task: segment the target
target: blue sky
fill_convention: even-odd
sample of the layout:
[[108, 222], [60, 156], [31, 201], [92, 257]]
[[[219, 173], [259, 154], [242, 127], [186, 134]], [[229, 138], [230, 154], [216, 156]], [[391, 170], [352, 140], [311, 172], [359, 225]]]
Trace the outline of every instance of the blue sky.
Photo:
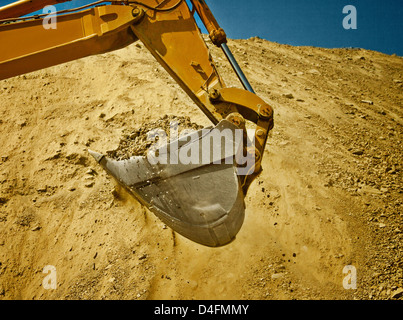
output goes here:
[[[403, 0], [246, 0], [205, 0], [221, 25], [225, 30], [230, 38], [237, 39], [243, 39], [255, 36], [280, 43], [301, 46], [314, 46], [330, 48], [349, 47], [358, 47], [403, 56]], [[347, 30], [343, 28], [343, 19], [348, 15], [343, 13], [343, 8], [347, 5], [354, 5], [357, 11], [357, 30], [351, 29]], [[90, 0], [77, 0], [57, 5], [58, 10], [95, 2]], [[8, 0], [0, 0], [1, 6], [14, 1]]]
[[[275, 0], [250, 0], [246, 1], [236, 0], [206, 0], [211, 9], [230, 38], [247, 38], [251, 36], [258, 36], [265, 39], [285, 44], [300, 46], [305, 45], [331, 48], [342, 47], [359, 47], [383, 52], [389, 54], [397, 54], [403, 57], [403, 0]], [[347, 14], [343, 14], [343, 8], [347, 5], [354, 5], [357, 11], [357, 30], [343, 29], [343, 21]]]

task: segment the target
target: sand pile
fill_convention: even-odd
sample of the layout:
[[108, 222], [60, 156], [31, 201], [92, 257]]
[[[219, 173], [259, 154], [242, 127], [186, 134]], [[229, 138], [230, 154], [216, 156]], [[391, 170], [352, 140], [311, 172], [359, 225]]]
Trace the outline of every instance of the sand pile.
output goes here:
[[[138, 203], [129, 198], [116, 196], [115, 184], [86, 151], [90, 149], [105, 154], [109, 149], [116, 158], [143, 154], [148, 145], [144, 135], [151, 129], [159, 127], [168, 128], [171, 119], [178, 119], [184, 127], [211, 126], [210, 122], [142, 45], [136, 44], [115, 52], [87, 58], [0, 82], [0, 256], [0, 299], [342, 299], [403, 299], [402, 164], [403, 58], [360, 49], [327, 49], [288, 46], [254, 38], [246, 40], [229, 41], [229, 45], [258, 95], [274, 107], [276, 121], [263, 158], [263, 172], [251, 186], [245, 199], [246, 219], [238, 238], [228, 246], [217, 250], [199, 246], [174, 233]], [[212, 46], [212, 55], [227, 86], [241, 86], [220, 50]], [[343, 287], [345, 266], [353, 266], [357, 271], [357, 290], [348, 290]], [[50, 290], [43, 287], [44, 268], [50, 265], [57, 271], [57, 290]]]

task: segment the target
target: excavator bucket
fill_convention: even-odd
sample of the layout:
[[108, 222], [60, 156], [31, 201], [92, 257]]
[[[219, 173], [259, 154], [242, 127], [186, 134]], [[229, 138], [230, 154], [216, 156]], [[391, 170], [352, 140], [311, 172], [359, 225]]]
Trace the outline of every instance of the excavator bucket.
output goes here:
[[147, 156], [130, 158], [129, 160], [117, 161], [93, 151], [89, 151], [98, 163], [121, 185], [136, 199], [150, 210], [164, 223], [172, 229], [190, 240], [209, 247], [218, 247], [226, 245], [234, 240], [244, 221], [244, 196], [240, 183], [237, 166], [237, 158], [243, 153], [243, 145], [242, 130], [227, 120], [223, 120], [215, 127], [197, 131], [148, 152]]

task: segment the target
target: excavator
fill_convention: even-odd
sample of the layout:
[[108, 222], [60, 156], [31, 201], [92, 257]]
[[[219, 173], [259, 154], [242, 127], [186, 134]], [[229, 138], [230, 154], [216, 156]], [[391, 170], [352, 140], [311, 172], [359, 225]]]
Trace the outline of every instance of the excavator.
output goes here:
[[[125, 160], [116, 160], [95, 151], [88, 150], [99, 165], [138, 201], [156, 215], [164, 224], [191, 241], [207, 247], [222, 247], [234, 242], [245, 221], [245, 197], [251, 184], [262, 171], [261, 165], [269, 133], [274, 126], [273, 108], [257, 95], [230, 50], [226, 33], [220, 26], [204, 0], [179, 0], [99, 1], [86, 5], [56, 12], [56, 25], [52, 28], [48, 27], [49, 13], [37, 14], [43, 8], [75, 0], [18, 0], [0, 8], [0, 80], [28, 73], [89, 56], [106, 53], [126, 47], [140, 40], [153, 56], [209, 119], [211, 126], [170, 141], [154, 150], [150, 156], [135, 156]], [[217, 70], [208, 43], [201, 30], [200, 23], [204, 25], [212, 44], [221, 49], [239, 79], [241, 88], [227, 86]], [[202, 161], [183, 162], [178, 160], [178, 154], [187, 154], [191, 151], [207, 154]], [[157, 161], [163, 154], [168, 161]], [[224, 136], [225, 145], [218, 143]], [[225, 148], [228, 143], [233, 148]], [[252, 126], [252, 133], [247, 128]], [[218, 152], [212, 152], [218, 147]]]

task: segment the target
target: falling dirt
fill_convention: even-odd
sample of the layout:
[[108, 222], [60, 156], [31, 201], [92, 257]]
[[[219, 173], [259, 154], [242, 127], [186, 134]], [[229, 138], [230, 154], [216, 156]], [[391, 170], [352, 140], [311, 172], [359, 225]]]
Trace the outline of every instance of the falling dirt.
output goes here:
[[[0, 299], [293, 299], [403, 299], [402, 198], [402, 135], [403, 61], [401, 57], [360, 49], [328, 49], [288, 46], [254, 38], [228, 42], [259, 96], [272, 105], [275, 111], [275, 127], [269, 139], [262, 163], [264, 171], [252, 185], [246, 197], [246, 219], [237, 239], [226, 247], [215, 249], [200, 246], [176, 234], [117, 186], [88, 154], [88, 148], [104, 153], [114, 149], [116, 158], [142, 153], [144, 149], [130, 150], [121, 143], [131, 135], [137, 146], [136, 133], [165, 118], [178, 117], [201, 126], [211, 126], [209, 121], [142, 45], [136, 44], [112, 53], [91, 57], [6, 80], [0, 81], [0, 227]], [[227, 85], [240, 87], [237, 79], [220, 51], [212, 46], [212, 54]], [[57, 288], [49, 289], [43, 283], [45, 266], [54, 266], [57, 273]], [[357, 272], [356, 289], [346, 286], [346, 266], [352, 266]]]

